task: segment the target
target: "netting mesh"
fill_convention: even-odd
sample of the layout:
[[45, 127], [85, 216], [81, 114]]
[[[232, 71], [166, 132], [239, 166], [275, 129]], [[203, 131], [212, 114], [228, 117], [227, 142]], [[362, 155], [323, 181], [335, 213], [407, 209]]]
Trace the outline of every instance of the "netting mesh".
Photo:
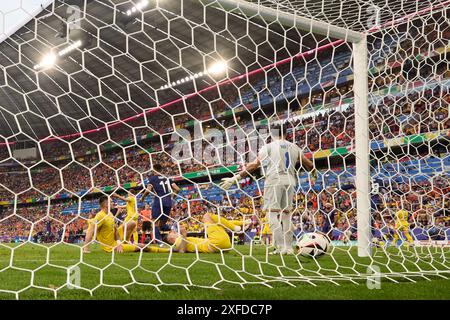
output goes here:
[[337, 1], [315, 0], [243, 0], [254, 4], [306, 17], [348, 29], [362, 32], [369, 31], [376, 27], [394, 24], [400, 21], [405, 17], [414, 16], [422, 12], [427, 12], [432, 8], [435, 10], [441, 9], [450, 3], [447, 1], [408, 1], [386, 0], [371, 0], [367, 1], [359, 0]]
[[[72, 288], [93, 292], [102, 287], [128, 288], [137, 284], [162, 290], [167, 285], [220, 289], [225, 285], [240, 286], [308, 283], [312, 284], [350, 282], [361, 284], [375, 272], [389, 281], [448, 278], [450, 225], [449, 87], [448, 45], [450, 29], [445, 1], [351, 1], [258, 1], [262, 5], [320, 20], [353, 31], [368, 32], [369, 74], [369, 111], [372, 257], [359, 258], [356, 251], [357, 223], [355, 175], [354, 56], [352, 43], [288, 26], [261, 13], [229, 9], [222, 1], [55, 1], [0, 45], [0, 292], [16, 297], [33, 288], [58, 294]], [[332, 243], [328, 252], [319, 258], [300, 255], [271, 255], [273, 237], [263, 205], [265, 176], [255, 172], [227, 191], [217, 185], [220, 179], [241, 170], [245, 164], [254, 160], [262, 147], [271, 141], [268, 134], [270, 124], [290, 121], [287, 139], [298, 146], [319, 172], [316, 182], [306, 170], [299, 170], [291, 221], [293, 245], [306, 233], [325, 233]], [[108, 252], [99, 236], [109, 217], [98, 217], [100, 196], [121, 195], [108, 207], [118, 209], [112, 224], [126, 229], [133, 206], [138, 236], [129, 242], [136, 252]], [[155, 172], [161, 177], [172, 179], [164, 188], [176, 184], [181, 190], [160, 218], [151, 216], [164, 201], [152, 190], [149, 197], [141, 197]], [[177, 237], [186, 230], [188, 254], [178, 253], [179, 241], [170, 246], [155, 235], [157, 229]], [[95, 231], [91, 253], [82, 252], [89, 224]], [[229, 235], [225, 239], [211, 239], [211, 224]], [[19, 5], [0, 13], [5, 22], [11, 13], [25, 9]], [[164, 229], [161, 224], [164, 215], [168, 217]], [[234, 221], [229, 224], [214, 219]]]

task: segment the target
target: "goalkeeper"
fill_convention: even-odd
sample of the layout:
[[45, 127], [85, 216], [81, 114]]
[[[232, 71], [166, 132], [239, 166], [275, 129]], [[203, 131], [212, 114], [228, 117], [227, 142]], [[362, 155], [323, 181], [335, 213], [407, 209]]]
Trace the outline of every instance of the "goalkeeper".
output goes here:
[[271, 254], [292, 254], [293, 250], [291, 244], [293, 240], [293, 230], [291, 220], [295, 191], [298, 180], [298, 171], [295, 166], [299, 165], [307, 170], [312, 172], [314, 179], [316, 174], [313, 163], [303, 155], [301, 150], [297, 145], [285, 140], [285, 137], [287, 129], [285, 125], [273, 125], [270, 129], [270, 134], [273, 141], [265, 145], [261, 148], [255, 161], [247, 164], [241, 172], [230, 178], [226, 178], [222, 179], [221, 187], [226, 190], [241, 179], [247, 176], [260, 167], [262, 167], [265, 179], [263, 200], [264, 200], [263, 210], [267, 211], [269, 227], [272, 231], [273, 237], [273, 245], [275, 249]]

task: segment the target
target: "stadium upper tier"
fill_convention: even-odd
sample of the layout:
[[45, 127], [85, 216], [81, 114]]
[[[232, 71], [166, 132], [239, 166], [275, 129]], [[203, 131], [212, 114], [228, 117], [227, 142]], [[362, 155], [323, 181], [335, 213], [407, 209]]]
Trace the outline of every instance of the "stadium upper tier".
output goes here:
[[[409, 220], [414, 237], [418, 240], [422, 240], [450, 238], [450, 218], [448, 209], [450, 205], [450, 185], [449, 181], [450, 153], [441, 158], [429, 157], [418, 160], [413, 158], [386, 164], [372, 177], [380, 186], [380, 194], [372, 194], [373, 236], [382, 239], [383, 235], [392, 233], [397, 201], [401, 195], [411, 204]], [[296, 209], [293, 220], [297, 233], [312, 231], [326, 232], [334, 240], [356, 237], [356, 218], [354, 176], [354, 166], [334, 170], [320, 176], [314, 189], [309, 189], [307, 178], [302, 174], [299, 192], [296, 197]], [[15, 210], [11, 207], [1, 216], [0, 231], [0, 241], [17, 241], [40, 235], [40, 241], [60, 241], [65, 231], [65, 240], [70, 242], [74, 239], [81, 236], [86, 226], [86, 219], [93, 216], [99, 209], [97, 199], [63, 199], [51, 204], [44, 203], [19, 207]], [[246, 179], [240, 182], [240, 186], [232, 189], [226, 194], [214, 184], [206, 183], [182, 186], [182, 190], [175, 202], [172, 212], [172, 218], [183, 222], [190, 232], [201, 232], [203, 227], [199, 222], [201, 215], [207, 212], [216, 212], [230, 218], [239, 218], [240, 213], [246, 215], [247, 219], [253, 216], [254, 223], [258, 224], [258, 218], [262, 218], [260, 190], [265, 181], [258, 183]], [[143, 202], [138, 202], [139, 210], [145, 204], [154, 200], [151, 196]], [[117, 205], [124, 204], [118, 200]]]
[[[236, 170], [240, 157], [235, 157], [227, 164], [213, 161], [212, 163], [185, 161], [179, 162], [169, 155], [174, 144], [170, 141], [161, 145], [161, 140], [144, 139], [135, 146], [131, 143], [126, 149], [116, 146], [116, 148], [104, 148], [100, 157], [97, 151], [76, 158], [76, 162], [72, 162], [72, 155], [51, 165], [46, 163], [34, 164], [30, 170], [31, 180], [27, 170], [17, 162], [15, 167], [5, 166], [0, 171], [0, 183], [20, 196], [18, 200], [27, 201], [31, 198], [43, 198], [47, 195], [52, 195], [57, 198], [70, 196], [69, 191], [81, 196], [96, 190], [92, 188], [107, 188], [106, 192], [118, 185], [128, 188], [136, 186], [151, 168], [150, 159], [165, 164], [164, 173], [173, 177], [194, 178], [220, 174]], [[448, 141], [450, 122], [446, 105], [450, 100], [446, 80], [421, 85], [409, 91], [408, 95], [403, 95], [401, 91], [379, 99], [371, 106], [371, 128], [376, 128], [370, 133], [378, 139], [372, 141], [371, 148], [375, 151], [403, 145], [426, 145], [432, 141], [441, 141], [444, 149]], [[338, 109], [329, 108], [322, 112], [316, 113], [307, 118], [291, 120], [296, 127], [295, 138], [290, 132], [288, 139], [293, 140], [299, 145], [304, 147], [308, 156], [313, 156], [317, 159], [327, 157], [343, 157], [352, 153], [353, 147], [354, 126], [353, 105], [349, 104]], [[3, 201], [13, 201], [13, 194], [3, 188], [0, 192]], [[249, 130], [255, 127], [255, 122], [249, 119], [240, 126]], [[421, 97], [421, 101], [416, 103], [412, 112], [410, 101]], [[228, 146], [224, 144], [217, 147], [218, 150], [225, 150]], [[427, 117], [427, 121], [420, 120]], [[222, 168], [224, 164], [228, 169]]]
[[[216, 100], [214, 92], [186, 100], [186, 106], [173, 106], [173, 111], [161, 111], [148, 117], [148, 126], [133, 131], [132, 126], [119, 125], [79, 138], [67, 138], [70, 144], [61, 140], [40, 142], [42, 153], [36, 160], [17, 160], [10, 156], [6, 146], [0, 147], [0, 201], [4, 204], [13, 202], [17, 193], [19, 202], [32, 202], [50, 196], [55, 198], [78, 195], [95, 192], [97, 187], [108, 191], [119, 185], [128, 188], [136, 186], [150, 169], [151, 160], [166, 164], [164, 174], [191, 179], [234, 171], [241, 159], [235, 157], [233, 161], [225, 164], [214, 161], [210, 163], [200, 162], [178, 163], [170, 154], [174, 145], [170, 140], [173, 129], [187, 128], [192, 133], [197, 119], [203, 122], [203, 137], [207, 129], [237, 128], [237, 124], [247, 133], [267, 124], [267, 114], [274, 113], [281, 119], [289, 118], [296, 128], [295, 137], [289, 136], [311, 156], [316, 158], [343, 157], [353, 152], [354, 134], [354, 111], [352, 94], [351, 54], [343, 49], [333, 51], [333, 56], [323, 52], [312, 58], [281, 65], [273, 72], [262, 73], [249, 80], [251, 84], [237, 91], [233, 85], [220, 86], [221, 98], [218, 103], [206, 100]], [[402, 63], [401, 57], [395, 53], [408, 39], [400, 32], [395, 38], [376, 39], [370, 44], [371, 60], [371, 97], [369, 126], [372, 150], [385, 150], [393, 146], [414, 144], [419, 146], [435, 140], [442, 140], [445, 147], [450, 127], [450, 120], [446, 106], [450, 101], [448, 64], [442, 64], [434, 68], [425, 66], [420, 79], [413, 83], [404, 84], [401, 67]], [[418, 59], [431, 59], [437, 55], [447, 54], [448, 47], [439, 40], [431, 47], [420, 47]], [[307, 100], [294, 106], [288, 102], [303, 100]], [[225, 142], [218, 150], [228, 148]], [[269, 113], [260, 112], [269, 108]], [[208, 142], [203, 138], [202, 145]], [[427, 29], [433, 29], [431, 24]]]
[[[301, 107], [304, 113], [314, 105], [323, 104], [327, 99], [335, 102], [342, 102], [347, 93], [351, 93], [351, 88], [341, 88], [352, 83], [351, 54], [343, 48], [332, 52], [332, 59], [327, 51], [311, 58], [284, 64], [266, 73], [261, 73], [249, 79], [249, 83], [238, 89], [233, 85], [221, 85], [219, 101], [216, 92], [205, 93], [200, 96], [193, 96], [186, 100], [186, 106], [182, 103], [176, 103], [167, 108], [167, 112], [153, 110], [147, 117], [147, 128], [142, 128], [142, 117], [130, 122], [128, 126], [120, 124], [110, 127], [107, 131], [112, 140], [118, 142], [130, 138], [133, 134], [132, 127], [138, 137], [151, 133], [166, 133], [174, 130], [170, 114], [174, 115], [175, 126], [182, 125], [190, 120], [196, 119], [203, 120], [212, 119], [219, 120], [216, 116], [226, 111], [230, 115], [242, 106], [251, 107], [261, 107], [276, 101], [280, 103], [289, 103], [302, 96], [310, 98], [310, 104]], [[389, 81], [391, 69], [400, 67], [403, 62], [399, 53], [397, 53], [399, 43], [407, 42], [407, 37], [401, 33], [393, 37], [388, 36], [382, 41], [378, 39], [374, 39], [370, 49], [371, 73], [373, 77], [373, 91], [395, 84], [399, 79], [394, 75]], [[437, 40], [432, 47], [419, 48], [423, 59], [428, 59], [447, 51], [447, 44]], [[47, 150], [53, 157], [70, 154], [66, 148], [59, 148], [58, 141], [50, 142], [43, 141], [40, 145], [43, 150]], [[85, 135], [88, 139], [96, 143], [101, 143], [108, 140], [105, 130], [99, 128], [101, 132], [95, 132]], [[86, 140], [81, 143], [75, 143], [77, 153], [85, 151], [93, 145]], [[436, 36], [431, 33], [433, 26], [429, 25], [425, 34], [431, 37]], [[0, 157], [5, 157], [7, 153], [5, 149], [0, 148]], [[380, 79], [375, 78], [375, 74], [380, 74]], [[80, 148], [83, 143], [88, 147]], [[67, 141], [74, 141], [68, 136]]]

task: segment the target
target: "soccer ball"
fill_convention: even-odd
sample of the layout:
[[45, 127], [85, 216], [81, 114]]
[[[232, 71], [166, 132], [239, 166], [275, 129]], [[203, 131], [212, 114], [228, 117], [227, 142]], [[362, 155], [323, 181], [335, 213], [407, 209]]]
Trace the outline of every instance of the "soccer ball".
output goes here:
[[324, 234], [320, 233], [306, 233], [296, 242], [295, 246], [299, 255], [306, 257], [315, 258], [322, 256], [329, 250], [331, 246], [331, 242], [328, 237]]

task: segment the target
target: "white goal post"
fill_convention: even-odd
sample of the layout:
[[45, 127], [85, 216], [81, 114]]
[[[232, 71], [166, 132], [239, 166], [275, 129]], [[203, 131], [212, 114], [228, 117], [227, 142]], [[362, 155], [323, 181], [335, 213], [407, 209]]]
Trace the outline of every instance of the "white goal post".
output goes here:
[[225, 10], [230, 11], [236, 10], [242, 12], [249, 17], [257, 15], [269, 21], [277, 21], [286, 26], [290, 26], [298, 28], [298, 29], [352, 43], [353, 45], [354, 98], [355, 112], [355, 145], [356, 173], [355, 180], [357, 203], [357, 213], [358, 255], [363, 258], [371, 255], [371, 223], [370, 200], [369, 140], [368, 123], [368, 57], [367, 38], [365, 34], [333, 25], [332, 24], [283, 11], [267, 7], [258, 2], [258, 4], [250, 3], [243, 0], [212, 0], [209, 2], [218, 2]]

